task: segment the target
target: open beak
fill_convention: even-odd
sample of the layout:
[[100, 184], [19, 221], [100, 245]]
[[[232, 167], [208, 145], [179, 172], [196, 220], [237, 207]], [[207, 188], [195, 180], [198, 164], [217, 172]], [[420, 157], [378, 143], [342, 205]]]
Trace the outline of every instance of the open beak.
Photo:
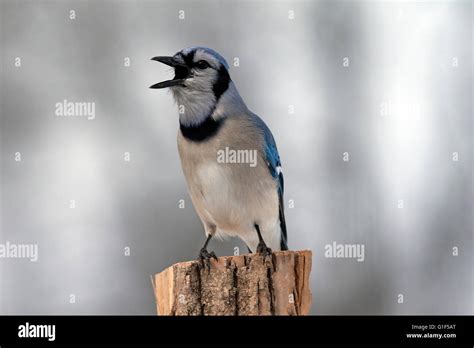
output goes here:
[[175, 77], [170, 80], [159, 82], [149, 87], [153, 89], [157, 89], [175, 86], [183, 86], [185, 81], [188, 74], [188, 70], [187, 66], [181, 63], [176, 61], [173, 57], [163, 56], [158, 56], [151, 59], [175, 68]]

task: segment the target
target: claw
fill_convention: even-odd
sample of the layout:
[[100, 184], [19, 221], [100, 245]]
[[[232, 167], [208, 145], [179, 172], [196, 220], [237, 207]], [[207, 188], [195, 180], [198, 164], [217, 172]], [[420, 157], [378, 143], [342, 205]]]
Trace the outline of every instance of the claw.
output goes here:
[[260, 242], [257, 247], [257, 253], [262, 254], [265, 258], [272, 255], [272, 253], [273, 253], [271, 248], [267, 247], [265, 243], [264, 242]]
[[218, 259], [214, 251], [210, 252], [209, 252], [204, 248], [200, 250], [199, 256], [198, 258], [201, 263], [201, 267], [207, 269], [208, 272], [210, 272], [211, 265], [210, 260], [212, 258], [216, 260], [217, 261]]
[[211, 257], [217, 261], [218, 261], [218, 259], [214, 251], [211, 251], [209, 255], [211, 256], [209, 257]]

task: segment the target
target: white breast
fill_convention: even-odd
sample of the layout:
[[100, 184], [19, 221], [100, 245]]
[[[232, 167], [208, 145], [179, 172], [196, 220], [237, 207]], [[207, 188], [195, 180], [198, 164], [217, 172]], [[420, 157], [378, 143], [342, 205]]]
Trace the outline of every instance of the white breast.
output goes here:
[[[262, 153], [257, 155], [257, 165], [253, 167], [246, 163], [217, 163], [217, 150], [226, 146], [236, 149], [257, 148], [259, 144], [245, 141], [245, 136], [236, 132], [228, 132], [234, 134], [226, 134], [225, 143], [216, 138], [203, 144], [195, 144], [179, 136], [178, 141], [183, 170], [187, 182], [190, 195], [196, 210], [205, 225], [216, 225], [216, 236], [238, 236], [244, 240], [248, 246], [254, 250], [258, 242], [257, 234], [254, 225], [258, 224], [267, 245], [278, 251], [280, 238], [279, 215], [279, 206], [276, 182], [270, 175]], [[256, 134], [247, 135], [258, 139]]]

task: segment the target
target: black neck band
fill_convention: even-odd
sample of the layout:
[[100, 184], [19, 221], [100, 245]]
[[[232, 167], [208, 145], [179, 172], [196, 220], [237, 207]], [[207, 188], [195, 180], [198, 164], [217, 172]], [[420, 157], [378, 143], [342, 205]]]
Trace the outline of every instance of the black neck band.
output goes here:
[[192, 126], [186, 126], [180, 123], [180, 129], [183, 136], [188, 139], [197, 142], [201, 142], [207, 140], [212, 137], [217, 133], [223, 122], [223, 120], [221, 119], [217, 121], [215, 120], [209, 115], [203, 122], [198, 125]]

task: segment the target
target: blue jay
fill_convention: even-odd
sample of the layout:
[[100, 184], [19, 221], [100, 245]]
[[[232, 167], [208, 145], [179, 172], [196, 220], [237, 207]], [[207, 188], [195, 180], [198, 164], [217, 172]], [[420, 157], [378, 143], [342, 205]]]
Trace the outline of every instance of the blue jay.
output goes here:
[[[212, 49], [204, 47], [191, 47], [184, 49], [172, 56], [159, 56], [151, 59], [173, 67], [175, 75], [173, 79], [154, 84], [150, 88], [156, 89], [169, 87], [180, 109], [178, 139], [178, 148], [182, 167], [192, 202], [203, 224], [207, 238], [199, 254], [200, 260], [209, 262], [211, 257], [216, 258], [215, 253], [207, 250], [208, 244], [212, 237], [238, 236], [245, 242], [250, 252], [257, 252], [269, 256], [273, 250], [287, 250], [287, 236], [284, 212], [283, 194], [284, 186], [280, 160], [276, 145], [271, 132], [262, 119], [249, 110], [240, 95], [228, 72], [229, 66], [223, 57]], [[230, 160], [226, 162], [218, 161], [218, 152], [228, 148], [234, 155], [252, 151], [256, 154], [256, 164], [240, 163]]]

